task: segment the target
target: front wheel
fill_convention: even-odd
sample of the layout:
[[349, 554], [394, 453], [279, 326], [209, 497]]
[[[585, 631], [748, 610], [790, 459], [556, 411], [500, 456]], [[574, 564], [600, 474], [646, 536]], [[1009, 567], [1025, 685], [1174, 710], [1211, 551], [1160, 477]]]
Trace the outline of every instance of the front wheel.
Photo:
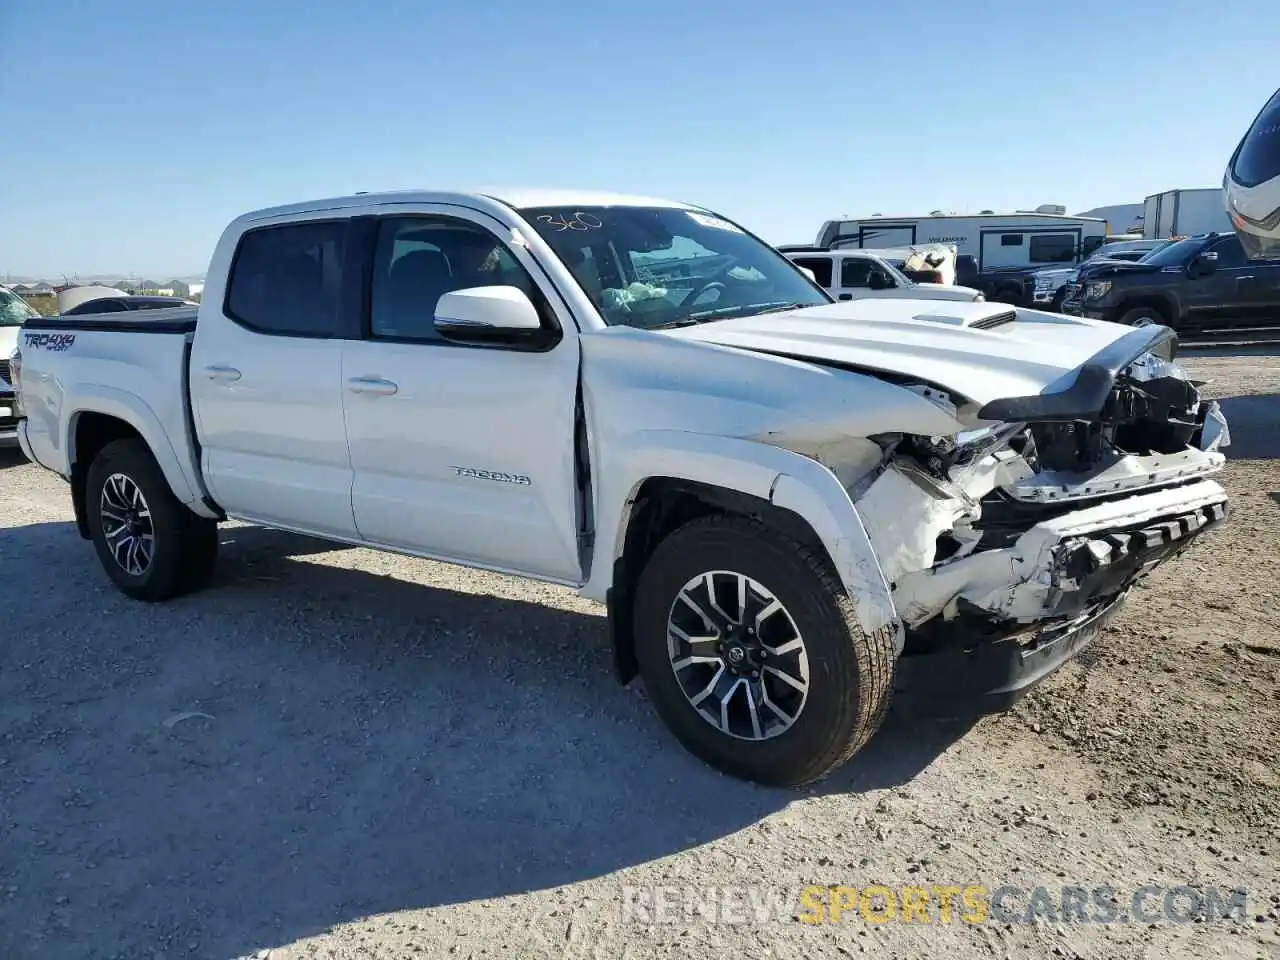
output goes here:
[[1117, 320], [1121, 324], [1139, 327], [1151, 325], [1166, 325], [1169, 321], [1157, 310], [1150, 307], [1138, 307], [1127, 311]]
[[825, 776], [868, 742], [883, 720], [892, 689], [895, 660], [891, 632], [884, 630], [870, 636], [859, 627], [852, 602], [824, 556], [748, 518], [717, 516], [691, 521], [657, 547], [641, 574], [635, 597], [635, 643], [642, 678], [660, 716], [685, 747], [709, 764], [736, 776], [772, 785], [798, 786]]
[[202, 587], [211, 575], [218, 547], [217, 523], [193, 514], [173, 496], [167, 482], [144, 441], [128, 439], [107, 444], [89, 466], [85, 495], [85, 508], [92, 540], [104, 570], [120, 590], [132, 598], [147, 601], [161, 601]]

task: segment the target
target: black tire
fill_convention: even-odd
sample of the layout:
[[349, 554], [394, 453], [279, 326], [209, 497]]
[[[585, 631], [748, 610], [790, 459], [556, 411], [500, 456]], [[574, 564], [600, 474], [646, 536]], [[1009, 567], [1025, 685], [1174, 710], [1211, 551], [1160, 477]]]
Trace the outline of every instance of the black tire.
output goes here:
[[1151, 324], [1168, 325], [1168, 319], [1158, 310], [1151, 307], [1137, 307], [1125, 311], [1119, 318], [1118, 322], [1125, 325], [1140, 326]]
[[[660, 542], [641, 573], [635, 595], [635, 645], [641, 676], [660, 716], [684, 747], [707, 763], [737, 777], [777, 786], [798, 786], [824, 777], [865, 745], [883, 722], [893, 687], [895, 659], [891, 629], [868, 635], [859, 627], [853, 604], [824, 554], [792, 540], [758, 521], [734, 516], [713, 516], [690, 522]], [[802, 638], [809, 663], [808, 694], [792, 725], [768, 739], [743, 739], [722, 731], [698, 711], [682, 688], [667, 652], [668, 618], [678, 595], [689, 581], [708, 571], [729, 571], [749, 577], [768, 589], [786, 610]]]
[[[138, 439], [126, 439], [113, 442], [104, 447], [89, 466], [85, 493], [85, 509], [92, 540], [104, 570], [121, 591], [132, 598], [149, 602], [162, 601], [205, 586], [211, 574], [218, 551], [217, 522], [194, 515], [174, 497], [157, 463], [144, 442]], [[103, 492], [110, 478], [122, 476], [136, 486], [145, 502], [152, 538], [152, 553], [149, 563], [139, 572], [130, 572], [117, 560], [104, 529]]]
[[217, 522], [197, 515], [183, 507], [188, 529], [184, 545], [185, 556], [179, 593], [197, 592], [207, 586], [212, 578], [216, 565], [219, 547], [219, 531]]

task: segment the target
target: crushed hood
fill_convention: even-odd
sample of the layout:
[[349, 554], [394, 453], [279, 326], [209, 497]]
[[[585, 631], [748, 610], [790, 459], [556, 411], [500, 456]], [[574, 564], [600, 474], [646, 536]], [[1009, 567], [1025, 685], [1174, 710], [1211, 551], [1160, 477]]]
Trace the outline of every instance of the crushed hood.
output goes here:
[[[1117, 370], [1148, 350], [1165, 328], [1133, 328], [1087, 319], [1011, 308], [1005, 304], [869, 299], [749, 317], [717, 320], [664, 332], [679, 338], [911, 378], [942, 387], [980, 406], [993, 405], [982, 415], [993, 419], [1013, 413], [1006, 400], [1041, 397], [1061, 415], [1071, 405], [1101, 403]], [[1023, 404], [1017, 412], [1034, 415], [1037, 404]], [[1052, 403], [1049, 395], [1068, 396], [1072, 403]]]

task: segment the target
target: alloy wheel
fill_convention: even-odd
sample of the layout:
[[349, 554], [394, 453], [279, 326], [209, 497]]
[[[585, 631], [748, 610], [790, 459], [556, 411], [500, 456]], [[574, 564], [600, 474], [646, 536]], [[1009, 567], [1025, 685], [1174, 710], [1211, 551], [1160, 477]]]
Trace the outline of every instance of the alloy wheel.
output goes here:
[[104, 538], [114, 560], [130, 576], [142, 576], [150, 568], [154, 555], [155, 537], [150, 509], [137, 483], [125, 473], [113, 473], [106, 480], [100, 496], [99, 511]]
[[720, 570], [703, 573], [688, 581], [676, 596], [667, 618], [667, 645], [671, 667], [682, 692], [701, 717], [723, 733], [741, 739], [759, 741], [778, 736], [790, 728], [801, 715], [810, 688], [809, 660], [803, 638], [787, 608], [761, 583], [741, 573]]

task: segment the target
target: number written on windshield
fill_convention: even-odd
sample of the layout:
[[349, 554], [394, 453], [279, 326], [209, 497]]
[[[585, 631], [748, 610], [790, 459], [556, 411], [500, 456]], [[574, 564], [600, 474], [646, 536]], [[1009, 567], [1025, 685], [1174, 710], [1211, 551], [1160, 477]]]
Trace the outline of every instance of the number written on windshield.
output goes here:
[[557, 232], [563, 232], [567, 230], [582, 231], [598, 229], [603, 225], [600, 219], [589, 213], [578, 211], [568, 215], [563, 213], [538, 215], [537, 220], [546, 224]]

